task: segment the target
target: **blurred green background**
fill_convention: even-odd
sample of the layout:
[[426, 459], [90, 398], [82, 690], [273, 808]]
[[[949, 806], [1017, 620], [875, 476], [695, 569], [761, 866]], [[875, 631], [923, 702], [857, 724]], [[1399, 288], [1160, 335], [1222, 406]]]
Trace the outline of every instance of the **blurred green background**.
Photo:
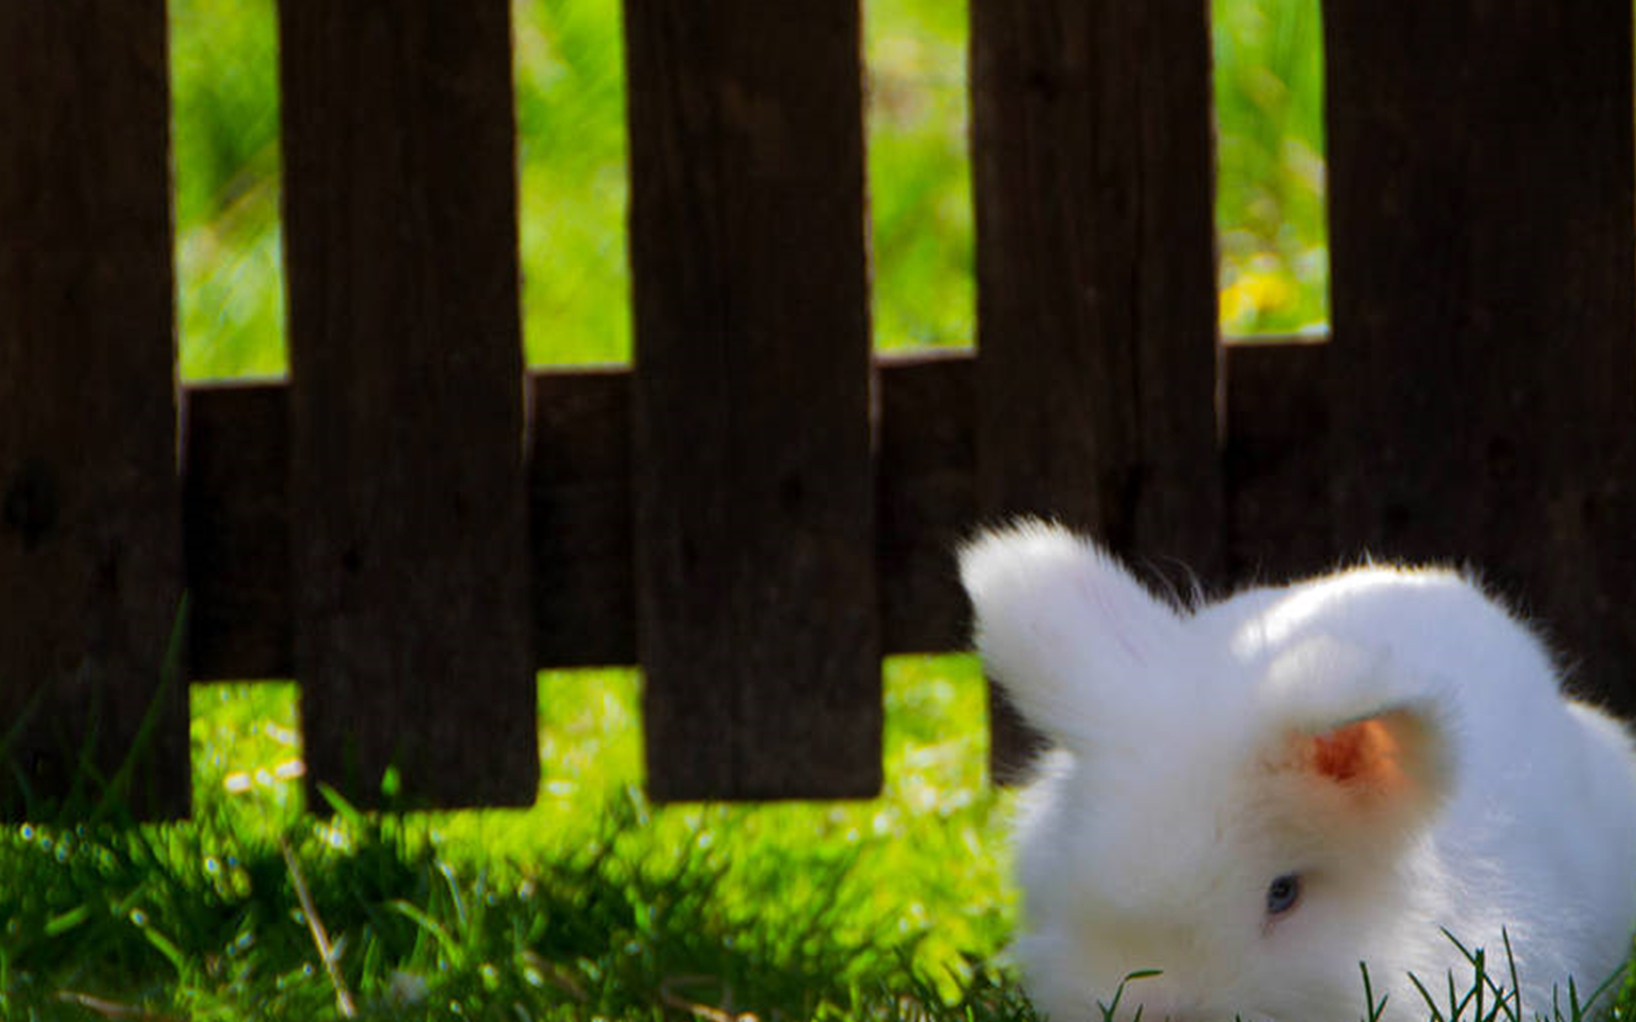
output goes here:
[[[272, 375], [285, 371], [280, 233], [276, 24], [273, 0], [171, 0], [175, 167], [182, 366], [185, 379]], [[514, 0], [524, 335], [533, 365], [626, 361], [631, 349], [628, 275], [623, 231], [626, 191], [620, 6], [612, 0]], [[1318, 0], [1212, 0], [1219, 159], [1218, 210], [1222, 328], [1229, 335], [1295, 331], [1322, 325], [1328, 312]], [[969, 345], [974, 332], [973, 227], [966, 135], [966, 7], [963, 0], [865, 0], [876, 346]]]

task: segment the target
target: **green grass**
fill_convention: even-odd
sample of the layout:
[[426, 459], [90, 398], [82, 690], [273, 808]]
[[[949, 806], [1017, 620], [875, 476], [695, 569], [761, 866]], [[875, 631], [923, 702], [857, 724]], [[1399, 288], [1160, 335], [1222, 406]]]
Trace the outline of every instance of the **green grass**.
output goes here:
[[[1006, 879], [1002, 796], [983, 785], [982, 684], [968, 659], [955, 657], [895, 660], [888, 673], [888, 782], [884, 798], [866, 803], [650, 807], [641, 796], [635, 677], [629, 671], [542, 675], [542, 748], [549, 766], [532, 810], [365, 816], [343, 806], [327, 820], [302, 812], [292, 686], [196, 686], [193, 693], [194, 819], [121, 829], [29, 826], [0, 833], [0, 1016], [91, 1018], [118, 1010], [203, 1019], [343, 1017], [342, 997], [363, 1017], [674, 1018], [694, 1010], [753, 1011], [761, 1018], [967, 1018], [1028, 1018], [1014, 983], [997, 977], [992, 964], [1010, 930], [1014, 898]], [[337, 967], [327, 970], [310, 917], [319, 920]], [[315, 911], [303, 912], [303, 886]]]
[[1216, 216], [1220, 256], [1222, 329], [1229, 335], [1298, 332], [1319, 327], [1328, 320], [1328, 263], [1323, 130], [1323, 76], [1319, 0], [1212, 0], [1218, 163]]
[[[886, 671], [886, 792], [875, 802], [651, 807], [641, 796], [637, 677], [629, 670], [542, 674], [540, 740], [547, 770], [532, 810], [364, 815], [337, 801], [324, 816], [303, 812], [293, 685], [196, 685], [191, 696], [195, 802], [193, 820], [128, 828], [33, 825], [0, 829], [0, 1018], [292, 1019], [368, 1018], [587, 1019], [826, 1019], [997, 1022], [1035, 1018], [1003, 954], [1016, 920], [1006, 832], [1011, 796], [984, 783], [983, 684], [971, 657], [894, 658]], [[1473, 971], [1446, 1000], [1442, 983], [1428, 983], [1428, 1019], [1509, 1022], [1505, 957], [1472, 951]], [[1626, 988], [1614, 1016], [1628, 1019], [1636, 1000]], [[1367, 1017], [1366, 990], [1361, 974], [1356, 1016]], [[1577, 1018], [1564, 991], [1562, 1018]]]

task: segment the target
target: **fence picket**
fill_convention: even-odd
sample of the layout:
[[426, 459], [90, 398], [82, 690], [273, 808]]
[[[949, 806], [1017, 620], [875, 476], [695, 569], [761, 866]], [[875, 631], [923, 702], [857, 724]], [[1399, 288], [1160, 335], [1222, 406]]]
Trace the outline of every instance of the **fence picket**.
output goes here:
[[397, 766], [405, 802], [442, 805], [527, 804], [536, 792], [538, 765], [528, 583], [522, 361], [517, 288], [515, 179], [508, 4], [503, 0], [450, 4], [429, 0], [380, 5], [284, 0], [280, 7], [290, 339], [291, 505], [295, 590], [295, 648], [310, 782], [329, 782], [359, 804], [380, 803], [386, 768]]
[[1636, 661], [1636, 492], [1632, 491], [1636, 430], [1636, 257], [1634, 253], [1631, 5], [1586, 2], [1521, 4], [1471, 0], [1429, 6], [1329, 0], [1325, 7], [1336, 370], [1351, 386], [1338, 392], [1329, 460], [1336, 474], [1333, 498], [1341, 548], [1407, 558], [1470, 558], [1504, 592], [1524, 595], [1547, 614], [1558, 637], [1586, 663], [1580, 679], [1627, 710], [1636, 708], [1627, 666]]
[[[1180, 561], [1209, 577], [1219, 567], [1221, 539], [1217, 420], [1218, 359], [1213, 231], [1208, 5], [1202, 0], [1157, 4], [1072, 0], [972, 0], [973, 179], [976, 199], [978, 304], [977, 439], [979, 508], [991, 518], [1031, 512], [1060, 518], [1163, 571]], [[996, 706], [993, 754], [1001, 771], [1021, 758], [1028, 740]]]
[[[164, 4], [159, 0], [66, 0], [49, 4], [0, 4], [0, 353], [0, 736], [10, 735], [9, 765], [0, 769], [0, 815], [18, 819], [32, 795], [37, 812], [75, 790], [94, 802], [119, 769], [151, 710], [151, 729], [129, 776], [130, 808], [138, 817], [184, 815], [188, 806], [186, 675], [164, 671], [182, 604], [168, 137], [169, 113]], [[88, 752], [87, 773], [77, 763]]]
[[859, 8], [856, 0], [727, 0], [705, 6], [668, 0], [628, 0], [625, 10], [631, 151], [631, 247], [636, 335], [634, 387], [638, 621], [646, 677], [645, 710], [649, 790], [660, 799], [873, 795], [880, 783], [880, 649], [875, 574]]

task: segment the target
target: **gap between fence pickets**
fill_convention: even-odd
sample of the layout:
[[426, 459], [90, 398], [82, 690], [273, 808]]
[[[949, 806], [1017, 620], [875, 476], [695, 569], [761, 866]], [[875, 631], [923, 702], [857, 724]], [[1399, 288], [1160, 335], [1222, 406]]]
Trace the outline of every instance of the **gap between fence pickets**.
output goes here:
[[[195, 680], [293, 677], [288, 475], [288, 406], [284, 380], [189, 385], [184, 389], [184, 516], [188, 585], [192, 596], [191, 665]], [[531, 438], [528, 461], [536, 663], [540, 668], [627, 665], [637, 662], [630, 494], [630, 369], [623, 365], [530, 371]], [[952, 547], [977, 525], [974, 354], [969, 347], [876, 356], [877, 539], [883, 643], [887, 653], [945, 652], [967, 646], [966, 604], [953, 571]], [[1305, 335], [1227, 343], [1228, 414], [1233, 423], [1224, 447], [1230, 495], [1226, 512], [1230, 570], [1263, 573], [1314, 557], [1332, 556], [1311, 526], [1314, 500], [1324, 492], [1320, 422], [1310, 412], [1327, 402], [1322, 338]]]

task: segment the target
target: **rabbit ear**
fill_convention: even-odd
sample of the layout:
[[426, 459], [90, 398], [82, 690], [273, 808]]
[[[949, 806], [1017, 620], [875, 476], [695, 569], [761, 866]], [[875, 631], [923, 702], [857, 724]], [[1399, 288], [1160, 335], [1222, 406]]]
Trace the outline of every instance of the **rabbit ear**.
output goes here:
[[1282, 706], [1280, 733], [1274, 737], [1271, 764], [1288, 786], [1299, 811], [1341, 832], [1351, 825], [1373, 831], [1408, 830], [1423, 822], [1442, 801], [1452, 786], [1450, 730], [1437, 687], [1396, 671], [1388, 653], [1367, 651], [1326, 638], [1310, 639], [1274, 660], [1265, 688]]
[[1176, 612], [1153, 597], [1098, 546], [1060, 527], [1026, 520], [1005, 529], [985, 533], [960, 550], [960, 574], [975, 611], [975, 638], [989, 674], [1001, 683], [1029, 724], [1070, 748], [1082, 746], [1109, 716], [1143, 698], [1150, 687], [1140, 675], [1148, 661], [1174, 643], [1181, 624]]
[[1439, 803], [1447, 788], [1448, 773], [1443, 738], [1434, 715], [1424, 706], [1409, 705], [1385, 708], [1364, 719], [1345, 722], [1322, 732], [1297, 736], [1293, 741], [1292, 764], [1319, 791], [1318, 799], [1332, 803], [1340, 796], [1339, 806], [1355, 817], [1368, 819], [1375, 825], [1408, 825], [1420, 820]]

